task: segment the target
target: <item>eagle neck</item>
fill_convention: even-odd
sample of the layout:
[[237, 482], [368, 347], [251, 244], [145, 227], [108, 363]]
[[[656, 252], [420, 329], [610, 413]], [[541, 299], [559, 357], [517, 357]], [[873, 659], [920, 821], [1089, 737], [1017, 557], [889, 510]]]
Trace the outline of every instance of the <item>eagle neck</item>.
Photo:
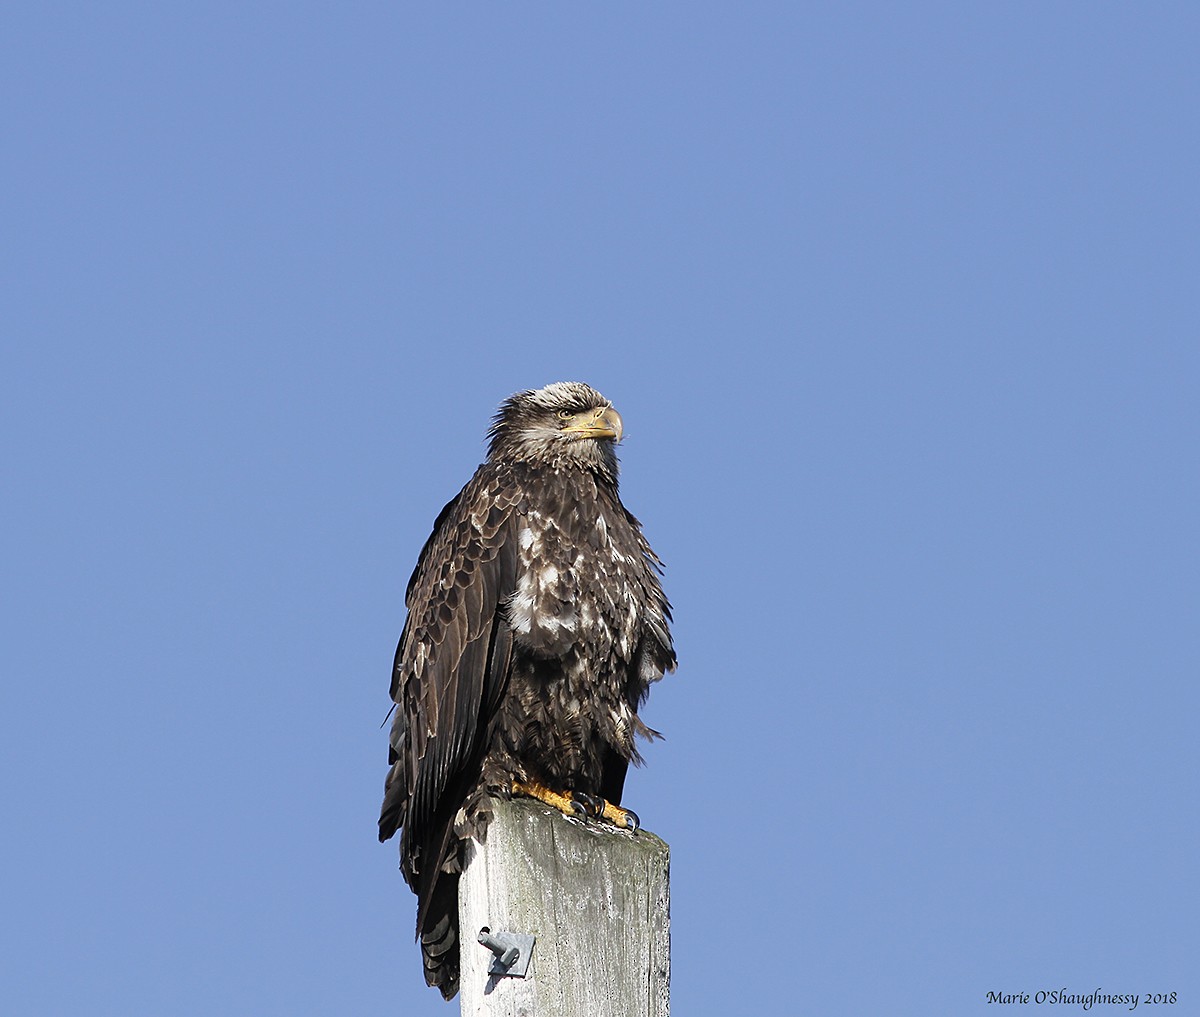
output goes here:
[[521, 479], [530, 490], [578, 491], [582, 488], [593, 488], [601, 499], [618, 499], [617, 478], [602, 469], [581, 468], [573, 464], [565, 466], [557, 464], [526, 462], [509, 466], [513, 476]]

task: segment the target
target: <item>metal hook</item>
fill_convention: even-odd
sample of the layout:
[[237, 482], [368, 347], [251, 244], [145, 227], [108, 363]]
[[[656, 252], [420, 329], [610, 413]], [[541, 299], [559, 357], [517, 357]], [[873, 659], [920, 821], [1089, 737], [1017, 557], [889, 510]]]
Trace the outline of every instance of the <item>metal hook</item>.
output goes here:
[[490, 974], [524, 977], [527, 972], [535, 937], [531, 935], [501, 931], [493, 934], [488, 926], [484, 926], [477, 936], [478, 942], [487, 948], [495, 955], [489, 970]]

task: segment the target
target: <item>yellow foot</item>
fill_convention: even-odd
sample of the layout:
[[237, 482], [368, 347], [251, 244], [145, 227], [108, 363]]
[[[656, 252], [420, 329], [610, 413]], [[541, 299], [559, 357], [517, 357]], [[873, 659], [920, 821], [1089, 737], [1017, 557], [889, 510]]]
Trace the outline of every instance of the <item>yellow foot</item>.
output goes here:
[[640, 820], [635, 812], [616, 806], [603, 799], [598, 799], [602, 804], [601, 815], [615, 826], [635, 832], [640, 828]]
[[511, 786], [512, 793], [527, 796], [538, 800], [558, 810], [566, 815], [586, 818], [587, 810], [583, 804], [574, 800], [573, 793], [569, 791], [558, 793], [539, 783], [525, 783], [514, 781]]
[[512, 793], [535, 798], [569, 816], [580, 818], [603, 818], [615, 826], [636, 832], [640, 827], [640, 822], [635, 812], [614, 805], [602, 798], [596, 797], [577, 791], [566, 790], [558, 793], [537, 782], [525, 783], [514, 781], [512, 785]]

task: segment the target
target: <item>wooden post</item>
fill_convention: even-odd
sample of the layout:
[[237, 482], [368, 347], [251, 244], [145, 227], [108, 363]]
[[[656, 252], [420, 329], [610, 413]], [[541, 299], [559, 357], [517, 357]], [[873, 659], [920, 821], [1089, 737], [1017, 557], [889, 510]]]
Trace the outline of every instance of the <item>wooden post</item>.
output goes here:
[[[468, 1017], [669, 1017], [669, 848], [662, 840], [644, 830], [635, 835], [596, 823], [583, 824], [567, 818], [539, 802], [521, 798], [495, 801], [485, 845], [473, 844], [460, 884], [459, 908], [461, 939], [461, 1014]], [[485, 925], [495, 932], [530, 933], [537, 936], [526, 978], [487, 974], [494, 955], [475, 938]]]

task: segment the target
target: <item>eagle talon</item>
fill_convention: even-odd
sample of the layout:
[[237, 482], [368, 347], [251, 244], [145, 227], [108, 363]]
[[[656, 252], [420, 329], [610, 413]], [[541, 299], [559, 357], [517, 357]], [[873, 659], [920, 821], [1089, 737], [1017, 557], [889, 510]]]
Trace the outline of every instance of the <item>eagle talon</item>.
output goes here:
[[567, 793], [572, 799], [573, 804], [580, 806], [584, 811], [586, 818], [595, 819], [602, 817], [607, 803], [602, 799], [579, 791], [571, 791]]
[[587, 795], [571, 790], [557, 792], [537, 782], [522, 782], [514, 780], [511, 784], [511, 793], [536, 799], [568, 816], [585, 822], [600, 815], [597, 809], [597, 800]]
[[603, 805], [602, 817], [618, 828], [625, 829], [635, 833], [641, 828], [640, 820], [636, 813], [631, 810], [617, 806], [605, 801]]

